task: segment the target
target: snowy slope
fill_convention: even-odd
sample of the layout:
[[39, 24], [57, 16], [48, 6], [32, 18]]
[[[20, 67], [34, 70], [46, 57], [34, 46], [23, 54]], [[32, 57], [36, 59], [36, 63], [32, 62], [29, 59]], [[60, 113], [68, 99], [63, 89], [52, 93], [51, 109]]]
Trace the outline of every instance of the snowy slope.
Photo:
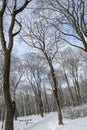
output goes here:
[[29, 120], [27, 125], [26, 126], [25, 118], [19, 118], [18, 121], [17, 120], [14, 124], [15, 129], [13, 130], [87, 130], [87, 117], [83, 118], [80, 118], [73, 120], [64, 119], [64, 124], [63, 126], [59, 126], [57, 123], [57, 113], [51, 113], [47, 115], [45, 115], [45, 117], [43, 119], [39, 116], [32, 116], [28, 117], [28, 121]]

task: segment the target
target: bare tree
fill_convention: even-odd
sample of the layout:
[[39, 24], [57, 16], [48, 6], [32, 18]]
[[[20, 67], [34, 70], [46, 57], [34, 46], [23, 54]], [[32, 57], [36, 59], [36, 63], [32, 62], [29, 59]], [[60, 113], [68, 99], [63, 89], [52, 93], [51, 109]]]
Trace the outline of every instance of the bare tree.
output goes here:
[[64, 76], [67, 84], [68, 90], [69, 91], [72, 102], [73, 106], [75, 106], [74, 98], [72, 90], [70, 86], [70, 85], [67, 73], [66, 72], [66, 67], [65, 69], [66, 61], [65, 62], [66, 59], [64, 54], [64, 60], [62, 55], [60, 62], [59, 60], [58, 62], [60, 65], [61, 68], [62, 66]]
[[[69, 48], [67, 48], [64, 53], [63, 55], [62, 53], [62, 58], [64, 59], [60, 60], [64, 62], [63, 68], [65, 75], [65, 76], [67, 83], [69, 89], [69, 85], [69, 84], [66, 73], [64, 67], [65, 67], [68, 72], [68, 75], [71, 75], [71, 78], [73, 82], [76, 96], [78, 105], [82, 104], [81, 103], [81, 97], [80, 90], [79, 81], [79, 77], [80, 69], [79, 68], [81, 64], [80, 55], [76, 53], [76, 52]], [[73, 101], [72, 92], [70, 92], [70, 89], [69, 91], [72, 99]]]
[[[32, 24], [26, 26], [26, 23], [25, 26], [26, 30], [29, 30], [27, 31], [24, 30], [25, 34], [24, 33], [24, 37], [21, 37], [22, 39], [27, 45], [32, 46], [32, 47], [38, 49], [41, 53], [42, 51], [42, 53], [46, 60], [49, 66], [53, 82], [52, 88], [53, 90], [54, 98], [56, 103], [58, 115], [59, 123], [59, 125], [62, 125], [63, 123], [62, 118], [62, 114], [61, 110], [60, 103], [58, 95], [58, 84], [55, 71], [53, 63], [53, 61], [55, 57], [58, 52], [58, 42], [60, 41], [59, 34], [58, 35], [54, 29], [52, 31], [52, 27], [51, 29], [50, 26], [46, 24], [46, 22], [42, 19], [40, 19], [38, 24], [35, 20], [35, 25], [34, 23], [32, 27]], [[32, 44], [29, 44], [30, 43]]]
[[[42, 65], [39, 60], [35, 60], [38, 58], [37, 55], [34, 54], [33, 56], [31, 53], [29, 57], [29, 54], [25, 56], [29, 58], [26, 58], [27, 61], [25, 67], [26, 65], [25, 69], [26, 73], [26, 77], [29, 83], [32, 88], [33, 92], [35, 96], [37, 111], [39, 115], [40, 113], [41, 117], [45, 116], [43, 115], [44, 111], [43, 107], [42, 94], [42, 90], [41, 92], [42, 88], [42, 85], [43, 71], [44, 70]], [[32, 60], [33, 58], [33, 62]]]
[[[4, 70], [3, 79], [3, 86], [4, 96], [6, 107], [6, 112], [7, 110], [6, 115], [5, 126], [5, 130], [11, 130], [15, 129], [13, 127], [13, 123], [15, 108], [15, 103], [16, 102], [12, 101], [10, 93], [10, 87], [9, 83], [10, 79], [10, 70], [11, 58], [11, 54], [14, 42], [14, 37], [18, 35], [21, 30], [21, 26], [22, 27], [20, 22], [18, 21], [16, 16], [25, 9], [28, 4], [31, 0], [25, 0], [23, 4], [20, 6], [18, 6], [18, 2], [17, 0], [11, 1], [6, 0], [2, 0], [0, 3], [0, 38], [2, 49], [4, 53], [4, 68], [3, 72]], [[4, 16], [6, 15], [9, 16], [10, 20], [7, 29], [6, 27], [7, 31], [8, 29], [7, 34], [5, 28], [6, 20]], [[16, 27], [20, 28], [17, 30], [15, 30], [15, 26]], [[9, 38], [6, 38], [7, 37]]]

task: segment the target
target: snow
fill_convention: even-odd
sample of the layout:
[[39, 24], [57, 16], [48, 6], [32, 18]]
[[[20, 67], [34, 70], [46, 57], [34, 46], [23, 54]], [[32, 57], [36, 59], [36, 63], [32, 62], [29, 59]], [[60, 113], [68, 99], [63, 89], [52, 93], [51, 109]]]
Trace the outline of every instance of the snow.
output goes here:
[[[42, 118], [39, 116], [35, 115], [27, 117], [24, 117], [18, 118], [18, 120], [14, 122], [14, 130], [87, 130], [87, 117], [75, 119], [73, 120], [69, 119], [65, 119], [63, 120], [64, 124], [65, 125], [59, 126], [57, 120], [57, 115], [56, 111], [55, 113], [51, 112], [53, 113], [50, 113], [44, 116], [44, 118]], [[0, 124], [0, 129], [1, 127], [1, 122]], [[26, 125], [26, 121], [27, 119], [27, 123]]]

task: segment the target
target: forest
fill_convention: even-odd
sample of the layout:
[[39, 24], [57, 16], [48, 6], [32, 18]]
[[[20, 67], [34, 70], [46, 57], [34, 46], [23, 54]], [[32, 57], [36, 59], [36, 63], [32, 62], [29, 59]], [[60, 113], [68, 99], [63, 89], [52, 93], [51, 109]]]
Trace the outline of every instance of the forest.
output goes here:
[[[40, 0], [1, 0], [0, 3], [0, 119], [2, 122], [2, 129], [4, 120], [5, 122], [5, 130], [14, 130], [14, 120], [17, 120], [17, 118], [32, 115], [39, 115], [44, 119], [44, 113], [57, 112], [58, 120], [58, 125], [64, 125], [63, 118], [67, 118], [74, 119], [81, 116], [83, 117], [87, 116], [87, 80], [87, 71], [86, 73], [87, 65], [87, 7], [87, 0]], [[74, 111], [76, 107], [78, 110]], [[83, 109], [82, 106], [86, 106]]]

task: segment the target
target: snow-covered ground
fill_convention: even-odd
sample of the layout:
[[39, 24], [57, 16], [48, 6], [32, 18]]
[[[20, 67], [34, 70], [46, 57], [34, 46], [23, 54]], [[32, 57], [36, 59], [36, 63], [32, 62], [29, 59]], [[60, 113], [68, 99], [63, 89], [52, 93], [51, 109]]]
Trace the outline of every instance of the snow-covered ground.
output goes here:
[[[64, 119], [64, 124], [63, 126], [59, 126], [57, 122], [57, 113], [51, 113], [47, 115], [46, 114], [44, 118], [42, 118], [39, 116], [30, 116], [26, 118], [19, 118], [17, 119], [19, 120], [15, 121], [14, 126], [15, 129], [13, 130], [87, 130], [87, 117], [75, 119], [74, 120]], [[28, 122], [26, 122], [26, 120], [27, 118]], [[0, 126], [1, 128], [1, 124], [0, 122]]]

